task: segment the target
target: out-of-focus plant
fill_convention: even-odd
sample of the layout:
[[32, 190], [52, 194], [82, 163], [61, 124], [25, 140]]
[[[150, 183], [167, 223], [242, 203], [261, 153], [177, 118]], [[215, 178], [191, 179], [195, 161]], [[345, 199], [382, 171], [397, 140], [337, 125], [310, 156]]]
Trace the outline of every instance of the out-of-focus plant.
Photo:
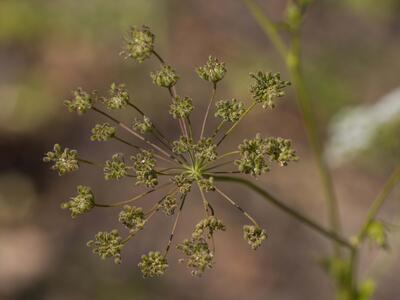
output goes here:
[[[288, 0], [285, 13], [282, 21], [275, 23], [266, 15], [255, 0], [242, 0], [247, 9], [276, 49], [285, 64], [290, 75], [295, 89], [300, 110], [303, 118], [309, 141], [315, 157], [325, 192], [331, 229], [334, 235], [341, 236], [341, 221], [338, 212], [338, 206], [331, 176], [322, 151], [322, 143], [320, 139], [312, 107], [305, 82], [301, 62], [301, 45], [300, 32], [305, 13], [311, 4], [313, 0]], [[361, 229], [352, 239], [347, 254], [340, 250], [340, 243], [332, 238], [334, 254], [325, 261], [324, 266], [337, 285], [337, 299], [344, 300], [364, 300], [371, 299], [375, 288], [374, 282], [370, 279], [358, 281], [358, 264], [360, 249], [366, 240], [370, 240], [383, 249], [387, 247], [387, 239], [385, 227], [382, 222], [377, 220], [377, 215], [392, 190], [398, 183], [400, 179], [400, 167], [396, 166], [381, 192], [374, 200]], [[286, 33], [289, 37], [288, 42], [283, 38]]]

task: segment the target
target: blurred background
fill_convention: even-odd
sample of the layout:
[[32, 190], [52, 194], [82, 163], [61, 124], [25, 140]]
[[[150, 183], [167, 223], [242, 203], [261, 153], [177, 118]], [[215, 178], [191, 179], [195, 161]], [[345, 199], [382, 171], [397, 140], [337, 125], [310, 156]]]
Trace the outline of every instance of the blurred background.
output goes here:
[[[79, 172], [60, 177], [42, 162], [42, 156], [55, 142], [80, 151], [83, 156], [105, 161], [115, 152], [129, 153], [129, 149], [113, 143], [97, 144], [90, 142], [90, 130], [100, 117], [90, 113], [81, 117], [67, 113], [62, 103], [77, 86], [105, 91], [111, 82], [125, 82], [134, 99], [171, 138], [175, 138], [176, 126], [166, 114], [169, 100], [165, 91], [152, 85], [149, 73], [159, 67], [153, 58], [140, 65], [119, 56], [123, 35], [130, 25], [148, 24], [156, 35], [156, 48], [182, 77], [177, 86], [180, 94], [192, 97], [198, 111], [204, 111], [211, 88], [197, 77], [193, 69], [204, 63], [211, 53], [227, 63], [228, 73], [217, 93], [217, 100], [236, 98], [249, 102], [249, 72], [260, 70], [280, 71], [287, 78], [284, 67], [271, 45], [239, 1], [116, 0], [71, 1], [63, 0], [0, 0], [0, 299], [75, 299], [255, 299], [333, 299], [331, 282], [317, 262], [331, 253], [329, 242], [239, 186], [228, 187], [236, 200], [256, 217], [271, 236], [258, 251], [252, 252], [242, 237], [241, 227], [246, 219], [219, 199], [212, 199], [218, 214], [229, 228], [216, 236], [216, 266], [201, 278], [193, 278], [184, 265], [177, 262], [178, 255], [173, 250], [167, 275], [160, 280], [143, 280], [137, 266], [141, 254], [164, 247], [167, 241], [172, 220], [160, 215], [124, 249], [122, 265], [114, 265], [112, 261], [101, 261], [84, 245], [97, 231], [118, 228], [117, 210], [99, 210], [72, 220], [67, 212], [60, 209], [60, 204], [73, 195], [77, 184], [90, 185], [103, 202], [123, 200], [137, 192], [134, 183], [127, 179], [119, 182], [105, 182], [100, 171], [83, 166]], [[304, 67], [328, 161], [332, 168], [345, 233], [350, 236], [357, 231], [370, 204], [394, 166], [400, 162], [400, 3], [396, 0], [316, 0], [307, 14], [303, 31]], [[230, 150], [245, 137], [259, 132], [293, 139], [301, 161], [286, 168], [275, 168], [257, 181], [260, 185], [319, 222], [327, 224], [320, 180], [309, 149], [293, 93], [289, 92], [274, 111], [257, 111], [227, 141], [225, 147]], [[378, 283], [375, 299], [398, 299], [400, 262], [400, 189], [396, 188], [379, 217], [391, 224], [389, 252], [377, 252], [374, 247], [366, 247], [361, 266], [362, 278], [373, 277]], [[189, 235], [201, 208], [197, 195], [187, 207], [176, 237], [177, 242]], [[286, 1], [270, 0], [263, 5], [271, 18], [280, 20]], [[127, 120], [133, 120], [134, 115], [124, 115]], [[150, 197], [145, 201], [156, 201]]]

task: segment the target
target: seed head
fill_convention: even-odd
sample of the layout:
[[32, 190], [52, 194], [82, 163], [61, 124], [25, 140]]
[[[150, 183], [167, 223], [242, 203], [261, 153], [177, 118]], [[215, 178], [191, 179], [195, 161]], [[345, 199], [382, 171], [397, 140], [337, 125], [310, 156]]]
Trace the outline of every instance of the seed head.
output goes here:
[[160, 202], [160, 207], [165, 214], [166, 216], [170, 216], [174, 215], [175, 211], [177, 207], [176, 195], [168, 195], [162, 199], [161, 204]]
[[204, 236], [208, 239], [211, 239], [215, 231], [225, 231], [226, 229], [225, 225], [223, 224], [221, 220], [217, 219], [215, 216], [211, 216], [202, 220], [196, 225], [194, 230], [192, 234], [192, 239], [197, 239], [203, 236]]
[[125, 163], [123, 158], [123, 154], [119, 153], [117, 153], [112, 156], [111, 160], [106, 161], [104, 168], [104, 175], [106, 180], [115, 179], [120, 179], [126, 176], [127, 176], [128, 171], [128, 167]]
[[240, 159], [235, 161], [235, 163], [238, 167], [239, 171], [246, 174], [250, 174], [254, 176], [258, 176], [270, 170], [266, 162], [265, 157], [267, 153], [267, 148], [265, 140], [261, 138], [258, 133], [254, 139], [245, 139], [242, 144], [239, 145], [240, 155]]
[[296, 161], [299, 159], [296, 155], [295, 150], [293, 150], [291, 146], [291, 141], [288, 139], [284, 139], [279, 137], [277, 138], [270, 138], [266, 139], [266, 146], [267, 150], [266, 152], [269, 156], [271, 161], [273, 161], [278, 162], [281, 166], [285, 166], [287, 165], [289, 161]]
[[153, 125], [149, 117], [144, 116], [142, 121], [135, 119], [132, 126], [134, 130], [142, 134], [144, 134], [152, 131], [153, 129]]
[[244, 112], [245, 111], [244, 104], [235, 99], [233, 99], [230, 101], [222, 100], [217, 102], [216, 105], [216, 109], [215, 116], [221, 118], [223, 121], [228, 122], [233, 122], [231, 123], [238, 121]]
[[244, 239], [246, 240], [253, 250], [256, 250], [262, 243], [267, 237], [267, 236], [264, 230], [260, 228], [253, 225], [244, 225], [243, 228]]
[[192, 101], [193, 100], [188, 97], [186, 97], [182, 98], [178, 96], [173, 103], [171, 103], [169, 112], [173, 117], [175, 119], [185, 118], [188, 117], [193, 110], [193, 106]]
[[119, 217], [119, 222], [129, 229], [131, 234], [134, 234], [143, 229], [146, 223], [145, 215], [142, 208], [128, 205], [125, 205], [122, 211], [120, 212]]
[[120, 84], [118, 85], [114, 83], [112, 83], [109, 92], [109, 97], [102, 98], [102, 100], [105, 104], [108, 109], [111, 110], [121, 109], [127, 106], [129, 102], [129, 94], [126, 89], [125, 84]]
[[131, 159], [134, 163], [134, 167], [136, 174], [136, 184], [143, 184], [147, 187], [155, 187], [158, 183], [157, 173], [155, 169], [156, 165], [156, 162], [152, 153], [146, 150], [142, 150], [134, 156], [131, 157]]

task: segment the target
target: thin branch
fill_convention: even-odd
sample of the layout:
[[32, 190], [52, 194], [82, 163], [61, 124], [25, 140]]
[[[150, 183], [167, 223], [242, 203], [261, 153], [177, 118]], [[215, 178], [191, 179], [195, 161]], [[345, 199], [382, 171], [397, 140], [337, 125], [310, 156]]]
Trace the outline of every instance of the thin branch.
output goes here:
[[211, 96], [209, 101], [205, 115], [203, 121], [201, 129], [200, 140], [203, 138], [206, 124], [211, 106], [213, 102], [215, 97], [217, 84], [214, 81], [213, 86]]
[[167, 245], [165, 250], [164, 257], [166, 257], [171, 246], [174, 236], [179, 219], [185, 202], [186, 196], [186, 194], [181, 196], [181, 203], [175, 219]]

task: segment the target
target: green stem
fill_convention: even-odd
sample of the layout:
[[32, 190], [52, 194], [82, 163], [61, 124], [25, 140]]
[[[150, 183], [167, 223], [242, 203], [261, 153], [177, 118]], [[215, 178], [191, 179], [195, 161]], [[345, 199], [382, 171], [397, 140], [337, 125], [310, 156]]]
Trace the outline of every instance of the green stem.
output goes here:
[[242, 178], [238, 178], [227, 176], [214, 176], [215, 180], [220, 181], [225, 181], [237, 183], [244, 185], [263, 197], [263, 199], [269, 202], [287, 214], [296, 219], [305, 225], [319, 233], [329, 239], [351, 250], [354, 248], [352, 244], [344, 238], [339, 235], [333, 231], [326, 229], [317, 223], [311, 220], [307, 217], [286, 205], [275, 197], [270, 194], [265, 190], [251, 182], [247, 180]]
[[201, 129], [200, 140], [203, 138], [206, 124], [211, 106], [213, 102], [215, 97], [217, 84], [214, 81], [213, 86], [213, 87], [211, 95], [207, 108], [203, 121]]

